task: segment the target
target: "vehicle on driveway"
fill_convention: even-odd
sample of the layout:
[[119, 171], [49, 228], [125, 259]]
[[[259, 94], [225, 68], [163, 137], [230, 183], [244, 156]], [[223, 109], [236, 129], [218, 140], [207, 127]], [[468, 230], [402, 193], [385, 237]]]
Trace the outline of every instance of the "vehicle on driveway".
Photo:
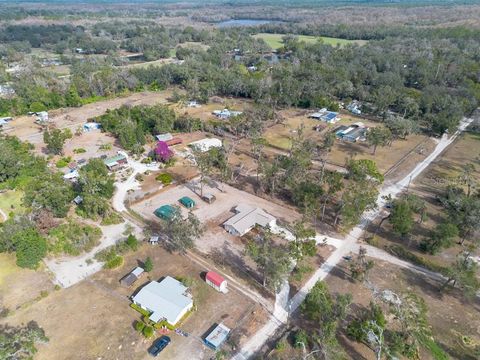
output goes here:
[[154, 341], [153, 345], [148, 349], [148, 353], [154, 357], [155, 357], [168, 346], [171, 341], [170, 337], [166, 336], [161, 336], [161, 337]]

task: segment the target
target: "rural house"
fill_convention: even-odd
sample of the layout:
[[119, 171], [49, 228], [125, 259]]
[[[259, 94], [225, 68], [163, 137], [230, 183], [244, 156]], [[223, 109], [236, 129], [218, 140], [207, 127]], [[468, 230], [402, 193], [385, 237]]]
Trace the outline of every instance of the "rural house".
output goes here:
[[115, 156], [110, 158], [105, 159], [104, 162], [107, 167], [110, 171], [115, 171], [117, 170], [128, 163], [128, 161], [125, 155], [119, 154]]
[[169, 324], [173, 326], [179, 322], [193, 307], [193, 301], [191, 297], [188, 293], [188, 288], [178, 281], [170, 276], [166, 276], [163, 280], [159, 282], [153, 281], [148, 284], [139, 291], [132, 299], [133, 303], [145, 310], [151, 313], [149, 319], [155, 323], [165, 320]]
[[276, 224], [276, 219], [272, 216], [263, 210], [259, 208], [255, 208], [245, 204], [239, 204], [235, 209], [236, 215], [235, 215], [223, 224], [224, 228], [232, 235], [242, 236], [247, 233], [257, 225], [264, 227], [274, 227]]
[[320, 110], [317, 112], [313, 113], [308, 117], [318, 120], [323, 121], [329, 124], [331, 124], [335, 123], [339, 120], [338, 113], [336, 112], [328, 111], [325, 108]]
[[220, 139], [214, 138], [206, 138], [201, 140], [200, 140], [190, 143], [189, 146], [195, 150], [202, 152], [206, 152], [213, 148], [221, 148], [222, 146], [222, 142]]
[[242, 114], [242, 112], [238, 111], [231, 111], [227, 109], [222, 109], [224, 110], [217, 110], [213, 111], [213, 114], [219, 118], [222, 119], [227, 119], [231, 117], [238, 116]]
[[342, 126], [336, 129], [335, 132], [337, 138], [345, 141], [354, 142], [361, 141], [365, 141], [366, 134], [368, 129], [363, 123], [359, 122], [348, 126]]

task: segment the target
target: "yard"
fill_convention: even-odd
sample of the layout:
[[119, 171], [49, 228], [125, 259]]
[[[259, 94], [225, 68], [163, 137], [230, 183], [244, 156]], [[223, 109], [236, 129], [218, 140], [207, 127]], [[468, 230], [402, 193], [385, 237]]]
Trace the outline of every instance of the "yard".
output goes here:
[[0, 253], [0, 312], [6, 309], [13, 314], [19, 309], [27, 308], [45, 295], [52, 291], [54, 287], [49, 277], [48, 273], [41, 269], [37, 271], [19, 268], [16, 264], [16, 259], [14, 254]]
[[11, 213], [16, 214], [20, 214], [24, 212], [24, 209], [22, 205], [22, 200], [24, 193], [18, 190], [9, 190], [4, 192], [0, 192], [0, 222], [5, 221]]
[[[347, 159], [351, 157], [358, 159], [370, 159], [375, 161], [381, 172], [386, 173], [389, 169], [395, 177], [400, 177], [431, 152], [435, 145], [435, 141], [423, 135], [411, 135], [405, 140], [395, 140], [391, 146], [378, 147], [375, 156], [367, 143], [361, 141], [354, 143], [337, 139], [327, 159], [329, 163], [341, 167], [345, 165]], [[316, 144], [320, 146], [326, 133], [342, 125], [350, 125], [361, 121], [366, 127], [377, 127], [378, 123], [343, 113], [339, 114], [341, 120], [334, 124], [329, 124], [308, 117], [310, 111], [292, 108], [278, 112], [284, 119], [283, 124], [278, 124], [266, 129], [263, 136], [272, 147], [282, 151], [290, 150], [292, 142], [298, 135], [298, 130], [302, 128], [304, 138], [312, 140]], [[318, 131], [314, 130], [315, 125], [319, 127]]]
[[[151, 246], [144, 243], [137, 252], [126, 256], [124, 266], [114, 270], [103, 270], [87, 280], [66, 289], [55, 291], [26, 308], [20, 310], [0, 321], [0, 323], [19, 324], [34, 320], [43, 328], [50, 339], [49, 343], [38, 346], [39, 351], [35, 358], [40, 360], [71, 359], [148, 359], [147, 349], [151, 346], [153, 339], [145, 339], [134, 330], [134, 322], [141, 319], [140, 314], [131, 308], [129, 297], [141, 286], [151, 279], [156, 280], [166, 275], [183, 278], [192, 283], [192, 292], [197, 309], [182, 324], [181, 329], [191, 335], [187, 338], [170, 332], [172, 342], [162, 353], [162, 359], [209, 359], [213, 355], [212, 351], [203, 345], [202, 340], [205, 333], [214, 323], [222, 322], [233, 329], [232, 339], [241, 343], [253, 333], [267, 319], [263, 309], [249, 298], [233, 288], [226, 295], [219, 293], [204, 283], [201, 274], [208, 269], [196, 264], [186, 257], [168, 253], [159, 246]], [[154, 265], [153, 272], [144, 275], [132, 288], [121, 287], [118, 280], [148, 257], [152, 257]]]
[[[339, 46], [344, 46], [348, 44], [357, 44], [362, 45], [367, 42], [364, 40], [350, 40], [338, 38], [326, 37], [320, 37], [301, 35], [296, 35], [301, 42], [310, 43], [316, 43], [320, 38], [323, 43], [334, 46], [341, 45]], [[263, 39], [271, 48], [275, 50], [283, 47], [282, 37], [286, 35], [284, 34], [259, 33], [252, 36], [255, 38]]]

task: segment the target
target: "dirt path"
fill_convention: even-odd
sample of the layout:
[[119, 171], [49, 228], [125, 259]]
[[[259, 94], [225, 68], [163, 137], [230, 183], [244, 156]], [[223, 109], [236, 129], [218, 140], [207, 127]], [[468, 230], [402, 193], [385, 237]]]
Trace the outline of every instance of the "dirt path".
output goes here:
[[0, 214], [3, 218], [3, 221], [7, 221], [8, 219], [8, 217], [2, 209], [0, 209]]
[[[474, 119], [464, 119], [459, 126], [458, 130], [449, 139], [445, 134], [441, 139], [432, 153], [415, 167], [410, 173], [401, 180], [392, 184], [385, 184], [381, 190], [377, 199], [378, 209], [364, 214], [359, 224], [354, 228], [350, 232], [339, 246], [294, 296], [289, 302], [285, 304], [280, 301], [276, 301], [274, 311], [267, 324], [256, 333], [239, 351], [233, 358], [235, 360], [243, 360], [248, 359], [254, 355], [263, 345], [269, 339], [274, 335], [278, 328], [284, 325], [287, 321], [289, 316], [298, 308], [312, 288], [317, 282], [326, 278], [333, 268], [341, 261], [343, 257], [354, 251], [358, 248], [358, 241], [362, 236], [367, 225], [377, 217], [384, 207], [385, 203], [384, 196], [389, 195], [395, 198], [442, 153]], [[400, 262], [409, 268], [414, 268], [414, 266], [397, 259], [396, 262]], [[387, 261], [392, 259], [383, 254], [382, 255]], [[284, 292], [285, 291], [280, 291], [280, 295]], [[282, 296], [277, 296], [277, 298], [282, 298]]]

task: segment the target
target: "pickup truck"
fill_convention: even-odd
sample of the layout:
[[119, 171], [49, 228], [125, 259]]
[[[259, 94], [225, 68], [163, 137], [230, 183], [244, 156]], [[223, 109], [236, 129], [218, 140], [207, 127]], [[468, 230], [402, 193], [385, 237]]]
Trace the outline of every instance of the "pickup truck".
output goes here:
[[167, 345], [171, 342], [171, 339], [167, 336], [163, 336], [154, 341], [153, 345], [148, 349], [148, 353], [154, 357], [158, 356], [159, 353], [164, 350]]

